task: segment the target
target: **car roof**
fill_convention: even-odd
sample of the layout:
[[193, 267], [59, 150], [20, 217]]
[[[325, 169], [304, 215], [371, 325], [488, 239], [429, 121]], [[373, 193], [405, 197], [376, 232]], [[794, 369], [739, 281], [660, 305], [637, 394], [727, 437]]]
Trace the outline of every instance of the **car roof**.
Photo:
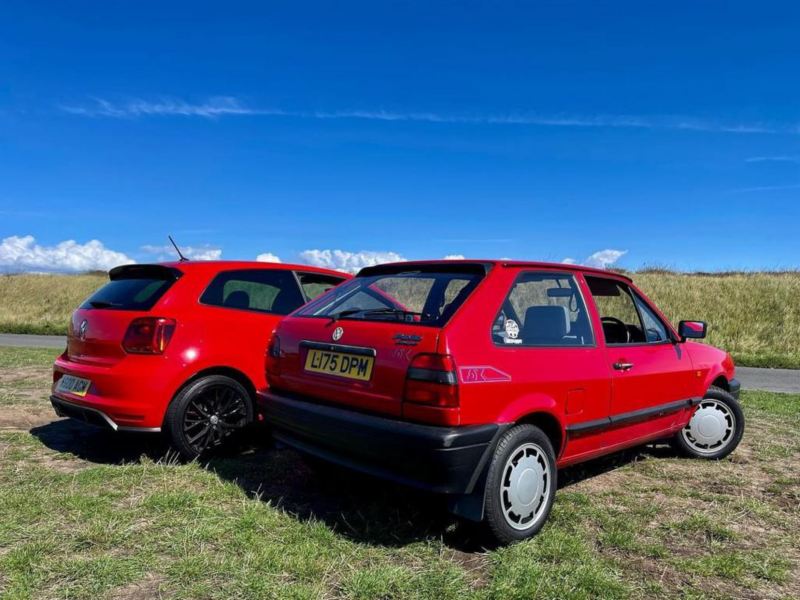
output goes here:
[[346, 279], [353, 276], [344, 272], [307, 265], [253, 261], [244, 261], [222, 260], [218, 261], [188, 260], [159, 263], [160, 265], [171, 268], [175, 268], [185, 272], [191, 271], [196, 272], [218, 272], [224, 270], [249, 269], [293, 270], [308, 273], [316, 273], [330, 275]]
[[388, 271], [406, 267], [412, 267], [416, 265], [428, 267], [438, 265], [468, 267], [496, 267], [516, 269], [538, 269], [559, 270], [569, 272], [579, 272], [599, 275], [617, 277], [628, 281], [632, 281], [630, 277], [616, 272], [577, 264], [536, 261], [520, 261], [505, 259], [440, 259], [438, 260], [426, 260], [389, 263], [363, 269], [357, 275], [369, 275], [378, 274], [384, 267]]

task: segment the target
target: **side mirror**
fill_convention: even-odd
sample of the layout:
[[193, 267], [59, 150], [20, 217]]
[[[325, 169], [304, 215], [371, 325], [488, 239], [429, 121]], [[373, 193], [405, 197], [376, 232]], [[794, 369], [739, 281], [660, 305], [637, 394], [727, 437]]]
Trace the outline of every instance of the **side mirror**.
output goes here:
[[682, 341], [692, 338], [695, 339], [701, 339], [706, 337], [707, 325], [704, 321], [688, 321], [684, 320], [679, 322], [678, 331]]

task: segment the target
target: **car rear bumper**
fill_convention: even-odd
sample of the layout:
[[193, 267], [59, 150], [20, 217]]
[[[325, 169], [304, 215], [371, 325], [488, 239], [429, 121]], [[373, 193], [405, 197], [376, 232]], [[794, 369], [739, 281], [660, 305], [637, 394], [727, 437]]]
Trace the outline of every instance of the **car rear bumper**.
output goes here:
[[301, 451], [365, 473], [428, 491], [445, 494], [470, 494], [479, 486], [482, 473], [501, 431], [506, 426], [495, 424], [449, 427], [418, 424], [356, 412], [270, 391], [258, 394], [266, 422], [273, 429], [275, 438]]
[[55, 411], [58, 416], [72, 418], [88, 424], [116, 431], [160, 432], [161, 427], [143, 427], [123, 425], [119, 425], [104, 412], [96, 408], [67, 401], [55, 395], [51, 395], [50, 400]]

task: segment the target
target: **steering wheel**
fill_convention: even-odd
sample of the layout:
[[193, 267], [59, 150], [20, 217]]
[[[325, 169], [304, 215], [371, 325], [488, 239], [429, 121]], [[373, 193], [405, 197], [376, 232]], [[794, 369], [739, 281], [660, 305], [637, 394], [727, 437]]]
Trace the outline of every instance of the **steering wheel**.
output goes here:
[[[619, 332], [624, 332], [622, 336], [625, 340], [621, 342], [609, 342], [612, 343], [630, 343], [630, 332], [626, 324], [621, 320], [617, 318], [608, 316], [601, 317], [601, 323], [603, 324], [604, 334], [606, 333], [605, 325], [607, 324], [612, 325], [616, 329], [621, 331]], [[608, 343], [608, 337], [612, 337], [607, 335], [606, 336], [606, 340]]]

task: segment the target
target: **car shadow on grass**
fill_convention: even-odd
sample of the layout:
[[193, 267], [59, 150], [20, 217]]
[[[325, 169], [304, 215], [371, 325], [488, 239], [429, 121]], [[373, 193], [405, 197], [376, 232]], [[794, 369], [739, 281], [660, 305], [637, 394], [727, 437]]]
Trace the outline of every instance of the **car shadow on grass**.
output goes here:
[[[448, 513], [444, 498], [308, 459], [288, 448], [273, 445], [264, 430], [254, 430], [241, 443], [223, 450], [201, 464], [222, 479], [235, 483], [250, 497], [277, 507], [301, 521], [324, 523], [338, 534], [358, 542], [387, 547], [399, 547], [424, 540], [441, 540], [454, 551], [470, 553], [492, 547], [475, 524], [460, 521]], [[161, 435], [112, 432], [67, 419], [32, 428], [29, 432], [54, 451], [72, 454], [78, 458], [92, 463], [115, 465], [139, 462], [144, 456], [154, 461], [176, 462]], [[559, 471], [559, 489], [564, 488], [614, 470], [648, 456], [660, 457], [675, 456], [669, 448], [648, 446], [628, 450]]]

